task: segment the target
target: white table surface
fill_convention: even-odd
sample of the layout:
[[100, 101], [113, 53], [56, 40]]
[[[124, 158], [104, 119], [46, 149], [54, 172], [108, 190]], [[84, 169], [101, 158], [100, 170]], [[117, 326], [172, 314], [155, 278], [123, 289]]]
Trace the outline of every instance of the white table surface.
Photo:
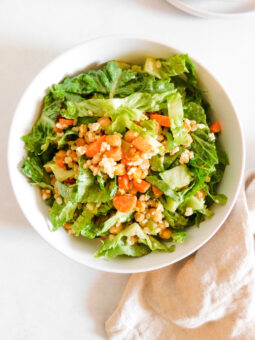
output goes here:
[[0, 150], [1, 154], [0, 179], [1, 183], [0, 192], [0, 340], [42, 340], [46, 339], [65, 340], [94, 340], [105, 339], [104, 322], [116, 306], [129, 276], [99, 272], [79, 265], [61, 255], [42, 240], [31, 227], [19, 209], [9, 183], [6, 161], [6, 151], [9, 126], [18, 100], [25, 88], [42, 67], [58, 54], [72, 46], [92, 37], [116, 33], [131, 33], [163, 40], [197, 58], [215, 74], [228, 91], [238, 111], [243, 124], [247, 151], [247, 169], [255, 166], [254, 150], [255, 146], [255, 84], [255, 45], [254, 41], [255, 25], [255, 16], [231, 20], [206, 20], [192, 17], [177, 10], [163, 0], [21, 0], [1, 0], [0, 9], [0, 110], [1, 117], [0, 130]]

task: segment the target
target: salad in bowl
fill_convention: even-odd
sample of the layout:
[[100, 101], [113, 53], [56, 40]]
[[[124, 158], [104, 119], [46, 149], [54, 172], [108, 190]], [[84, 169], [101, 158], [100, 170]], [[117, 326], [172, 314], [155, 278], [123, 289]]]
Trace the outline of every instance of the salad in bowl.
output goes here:
[[202, 92], [197, 83], [197, 78], [193, 64], [187, 55], [177, 54], [165, 59], [147, 57], [143, 66], [118, 61], [109, 61], [100, 68], [71, 77], [67, 77], [61, 82], [50, 87], [44, 101], [39, 120], [34, 125], [31, 132], [22, 137], [28, 154], [22, 166], [22, 170], [32, 184], [40, 187], [42, 198], [49, 207], [49, 215], [53, 232], [62, 227], [73, 237], [81, 236], [90, 239], [99, 238], [103, 242], [94, 256], [111, 258], [121, 255], [136, 257], [142, 256], [156, 250], [167, 252], [174, 252], [176, 243], [185, 242], [187, 228], [193, 225], [199, 227], [201, 222], [213, 215], [212, 204], [225, 204], [227, 199], [225, 195], [217, 193], [217, 185], [221, 180], [228, 162], [228, 156], [222, 149], [217, 137], [221, 130], [220, 121], [211, 122], [208, 114], [209, 104], [204, 101]]

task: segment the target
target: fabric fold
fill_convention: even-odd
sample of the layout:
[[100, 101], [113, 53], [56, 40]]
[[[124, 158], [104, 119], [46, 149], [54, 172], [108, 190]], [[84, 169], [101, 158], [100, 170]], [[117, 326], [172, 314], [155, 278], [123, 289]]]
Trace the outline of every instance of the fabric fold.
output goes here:
[[119, 305], [114, 312], [106, 322], [106, 330], [110, 340], [192, 340], [209, 339], [225, 340], [230, 339], [255, 340], [255, 268], [254, 241], [253, 234], [255, 230], [255, 171], [249, 171], [236, 203], [229, 217], [214, 237], [194, 254], [179, 262], [165, 268], [150, 272], [132, 275], [127, 285]]

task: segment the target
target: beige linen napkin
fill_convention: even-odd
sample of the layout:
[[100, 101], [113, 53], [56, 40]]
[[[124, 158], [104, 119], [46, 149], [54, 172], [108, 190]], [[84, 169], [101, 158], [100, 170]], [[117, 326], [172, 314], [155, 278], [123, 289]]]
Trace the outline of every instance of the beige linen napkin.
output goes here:
[[211, 240], [193, 255], [175, 264], [162, 269], [146, 273], [133, 274], [128, 283], [118, 307], [106, 322], [106, 330], [111, 340], [209, 340], [226, 340], [230, 339], [251, 340], [255, 339], [255, 268], [254, 241], [253, 236], [255, 221], [255, 172], [250, 171], [242, 188], [238, 199], [233, 210], [225, 223]]

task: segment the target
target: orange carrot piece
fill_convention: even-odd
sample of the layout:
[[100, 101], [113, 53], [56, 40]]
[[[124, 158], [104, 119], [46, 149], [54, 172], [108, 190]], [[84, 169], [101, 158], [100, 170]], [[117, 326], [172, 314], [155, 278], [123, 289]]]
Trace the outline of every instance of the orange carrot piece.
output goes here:
[[121, 164], [127, 165], [128, 164], [128, 160], [126, 158], [122, 158], [121, 160]]
[[121, 147], [119, 146], [115, 146], [117, 147], [111, 147], [110, 150], [106, 151], [105, 154], [108, 158], [112, 158], [115, 161], [119, 161], [121, 160], [123, 155], [122, 152]]
[[139, 136], [133, 140], [132, 145], [137, 149], [142, 152], [146, 152], [150, 151], [152, 147], [151, 146], [148, 142], [148, 141], [143, 138], [140, 136]]
[[151, 184], [143, 180], [135, 180], [134, 178], [133, 182], [133, 186], [134, 184], [135, 189], [141, 193], [145, 193], [151, 186]]
[[129, 178], [127, 174], [120, 176], [118, 176], [118, 184], [120, 189], [124, 189], [126, 192], [129, 188]]
[[53, 128], [56, 133], [58, 133], [62, 132], [62, 129], [59, 129], [55, 124]]
[[156, 187], [154, 186], [152, 186], [152, 190], [154, 194], [155, 198], [160, 198], [158, 197], [162, 196], [163, 192]]
[[116, 196], [113, 198], [113, 202], [114, 206], [118, 211], [125, 213], [130, 211], [135, 208], [137, 200], [137, 198], [135, 195], [125, 194], [126, 195]]
[[74, 125], [74, 120], [62, 118], [61, 119], [60, 117], [59, 122], [61, 125], [70, 126]]
[[210, 127], [210, 131], [213, 133], [217, 133], [221, 131], [221, 125], [219, 121], [217, 121], [213, 123]]
[[62, 168], [66, 167], [65, 166], [65, 164], [64, 159], [61, 158], [59, 159], [55, 162], [56, 165]]
[[157, 114], [151, 114], [150, 117], [151, 120], [154, 120], [158, 122], [159, 124], [160, 125], [166, 127], [170, 127], [170, 121], [169, 117], [163, 115]]
[[78, 138], [75, 142], [78, 147], [83, 146], [87, 143], [86, 142], [84, 138]]
[[106, 137], [107, 136], [103, 136], [101, 137], [95, 141], [88, 145], [87, 149], [86, 150], [86, 156], [89, 157], [93, 157], [98, 153], [99, 153], [101, 148], [101, 144], [105, 141]]

